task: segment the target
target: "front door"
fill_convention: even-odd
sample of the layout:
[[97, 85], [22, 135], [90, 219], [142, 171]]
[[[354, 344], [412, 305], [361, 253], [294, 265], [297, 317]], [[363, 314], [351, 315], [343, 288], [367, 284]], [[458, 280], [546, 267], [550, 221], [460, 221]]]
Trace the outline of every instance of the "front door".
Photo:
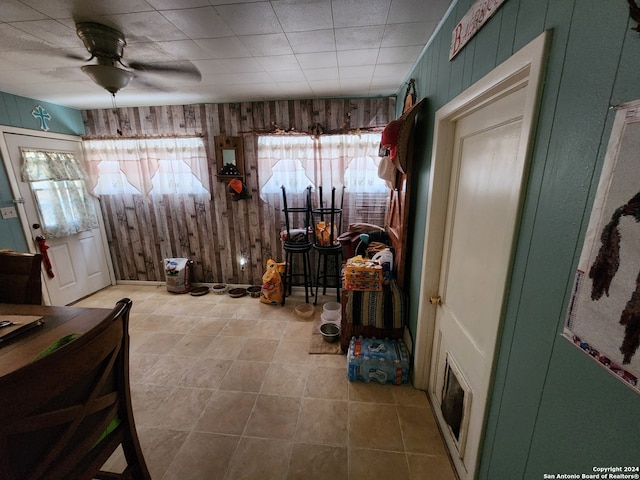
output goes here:
[[[111, 284], [110, 270], [102, 224], [102, 227], [59, 238], [47, 238], [46, 243], [49, 247], [47, 253], [52, 265], [53, 278], [43, 269], [45, 293], [51, 305], [66, 305], [103, 288]], [[35, 136], [12, 133], [5, 133], [5, 139], [14, 175], [24, 204], [24, 212], [29, 230], [34, 245], [38, 245], [35, 237], [44, 236], [40, 227], [43, 223], [39, 215], [34, 196], [28, 182], [22, 181], [21, 168], [22, 161], [20, 147], [36, 150], [70, 152], [74, 153], [78, 158], [82, 158], [82, 150], [80, 141]], [[94, 201], [99, 222], [102, 222], [99, 203]]]

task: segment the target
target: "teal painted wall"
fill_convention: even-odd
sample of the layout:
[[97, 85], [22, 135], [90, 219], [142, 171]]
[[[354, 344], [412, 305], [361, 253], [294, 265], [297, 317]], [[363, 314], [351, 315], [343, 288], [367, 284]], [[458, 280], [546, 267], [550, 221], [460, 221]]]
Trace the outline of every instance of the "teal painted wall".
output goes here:
[[640, 98], [640, 35], [630, 29], [637, 24], [629, 20], [627, 1], [605, 2], [598, 0], [508, 0], [451, 63], [448, 54], [452, 30], [471, 5], [473, 0], [458, 0], [413, 71], [419, 98], [428, 97], [428, 104], [418, 121], [418, 150], [411, 182], [415, 195], [410, 208], [414, 228], [410, 235], [410, 320], [410, 331], [416, 331], [422, 252], [434, 113], [442, 106], [547, 29], [553, 32], [531, 166], [510, 285], [478, 477], [486, 480], [541, 479], [544, 473], [591, 473], [594, 466], [639, 465], [640, 397], [560, 336], [573, 280], [615, 113], [608, 107]]
[[[0, 92], [0, 125], [36, 130], [40, 130], [40, 121], [32, 115], [32, 111], [39, 105], [53, 118], [47, 122], [48, 132], [81, 136], [84, 132], [81, 111], [36, 100]], [[28, 247], [18, 218], [8, 219], [0, 219], [0, 249], [11, 249], [17, 251], [28, 251]], [[13, 197], [4, 164], [0, 158], [0, 207], [6, 207], [13, 206]]]

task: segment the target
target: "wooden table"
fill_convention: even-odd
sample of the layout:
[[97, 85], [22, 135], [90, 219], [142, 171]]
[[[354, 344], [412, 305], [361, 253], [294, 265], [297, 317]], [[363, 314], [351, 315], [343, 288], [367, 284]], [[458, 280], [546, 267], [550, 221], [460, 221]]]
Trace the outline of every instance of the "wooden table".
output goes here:
[[0, 376], [5, 375], [22, 367], [29, 363], [33, 362], [38, 355], [57, 340], [71, 333], [85, 333], [95, 326], [110, 313], [112, 309], [98, 308], [60, 307], [56, 306], [0, 304], [0, 315], [34, 315], [43, 317], [44, 323], [20, 334], [5, 342], [0, 342]]

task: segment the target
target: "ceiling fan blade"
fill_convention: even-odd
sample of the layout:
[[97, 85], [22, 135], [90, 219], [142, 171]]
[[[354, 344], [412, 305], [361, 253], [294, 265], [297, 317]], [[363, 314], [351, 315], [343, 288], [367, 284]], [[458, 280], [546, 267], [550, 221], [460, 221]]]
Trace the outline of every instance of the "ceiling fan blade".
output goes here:
[[163, 74], [184, 76], [196, 81], [200, 81], [202, 77], [200, 72], [197, 67], [190, 62], [186, 61], [175, 61], [177, 62], [155, 63], [129, 62], [125, 66], [140, 73]]

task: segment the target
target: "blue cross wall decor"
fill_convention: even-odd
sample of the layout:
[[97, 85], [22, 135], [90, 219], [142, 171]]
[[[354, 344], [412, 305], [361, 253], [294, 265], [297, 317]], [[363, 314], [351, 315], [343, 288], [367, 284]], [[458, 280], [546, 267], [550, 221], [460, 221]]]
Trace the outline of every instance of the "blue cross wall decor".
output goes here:
[[52, 119], [51, 115], [44, 110], [42, 106], [38, 105], [32, 112], [33, 117], [40, 120], [40, 129], [44, 131], [48, 131], [49, 127], [45, 121]]

